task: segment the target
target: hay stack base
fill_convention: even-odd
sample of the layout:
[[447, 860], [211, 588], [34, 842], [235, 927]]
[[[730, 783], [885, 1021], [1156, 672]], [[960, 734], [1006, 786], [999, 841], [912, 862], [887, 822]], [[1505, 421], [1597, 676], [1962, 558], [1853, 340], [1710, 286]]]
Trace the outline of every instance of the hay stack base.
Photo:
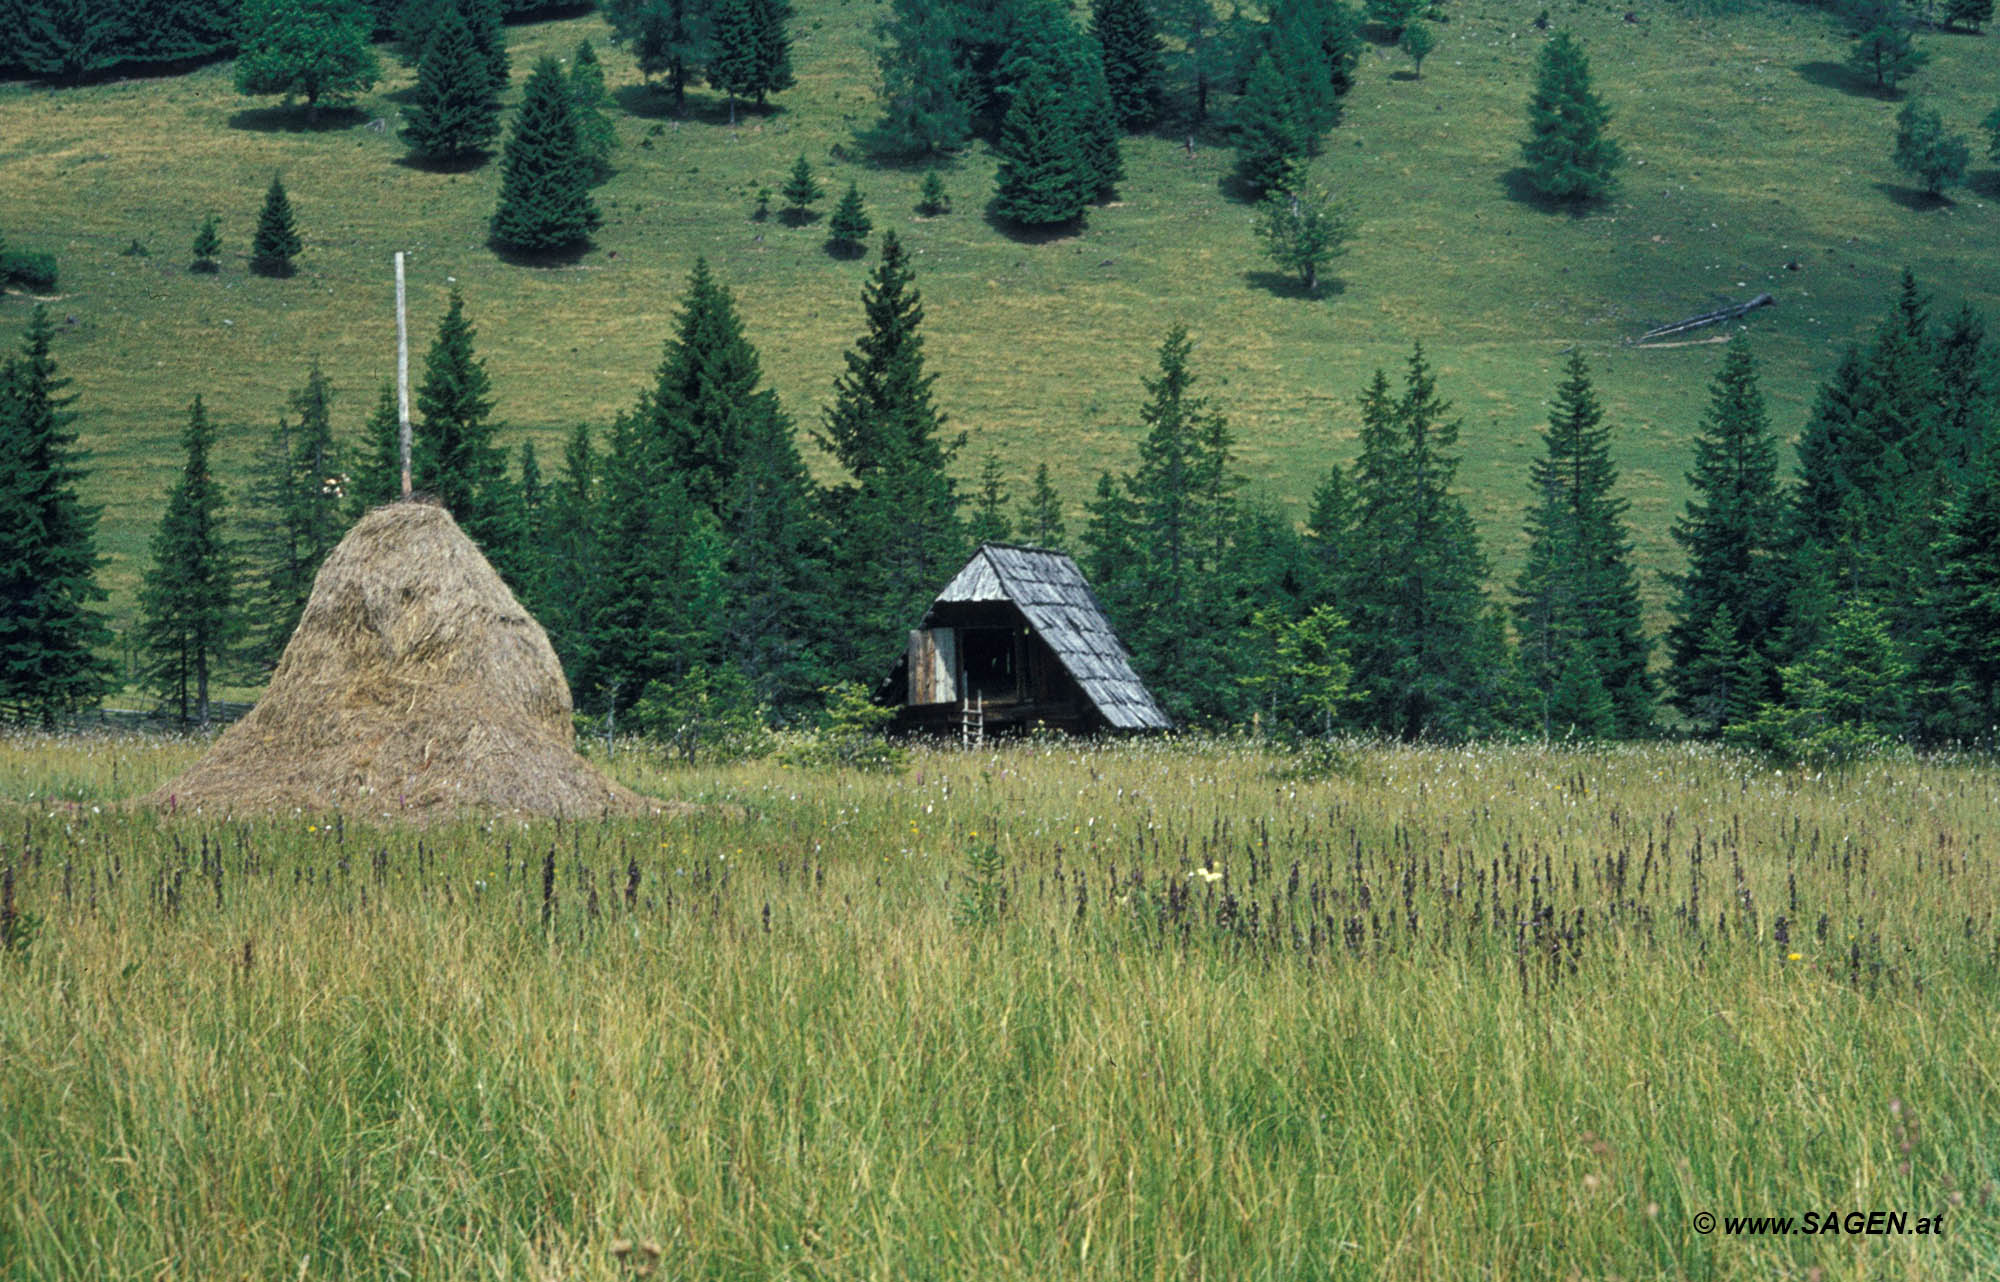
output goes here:
[[372, 511], [338, 544], [318, 573], [309, 602], [263, 697], [192, 769], [144, 799], [147, 805], [212, 813], [295, 810], [422, 818], [469, 808], [579, 817], [666, 809], [602, 777], [575, 753], [571, 695], [546, 635], [443, 507], [405, 501]]

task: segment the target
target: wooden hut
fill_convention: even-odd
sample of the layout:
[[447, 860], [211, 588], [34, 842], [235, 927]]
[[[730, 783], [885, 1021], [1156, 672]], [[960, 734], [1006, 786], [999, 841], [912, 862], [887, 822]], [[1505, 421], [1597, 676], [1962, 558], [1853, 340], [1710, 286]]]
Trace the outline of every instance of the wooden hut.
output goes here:
[[893, 729], [908, 733], [999, 735], [1044, 726], [1073, 733], [1157, 731], [1171, 724], [1139, 679], [1081, 570], [1069, 555], [1048, 549], [985, 543], [935, 599], [918, 625], [909, 634], [906, 652], [880, 688], [879, 700], [899, 707]]

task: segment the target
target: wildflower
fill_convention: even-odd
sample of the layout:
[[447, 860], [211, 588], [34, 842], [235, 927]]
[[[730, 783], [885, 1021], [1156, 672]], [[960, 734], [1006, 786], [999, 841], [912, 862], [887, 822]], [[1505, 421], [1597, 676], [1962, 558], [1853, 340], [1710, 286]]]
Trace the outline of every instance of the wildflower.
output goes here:
[[1802, 954], [1798, 952], [1792, 952], [1787, 954], [1787, 961], [1798, 961], [1802, 960]]
[[1225, 873], [1211, 868], [1205, 867], [1191, 871], [1189, 875], [1190, 880], [1199, 878], [1208, 884], [1212, 884], [1223, 879]]

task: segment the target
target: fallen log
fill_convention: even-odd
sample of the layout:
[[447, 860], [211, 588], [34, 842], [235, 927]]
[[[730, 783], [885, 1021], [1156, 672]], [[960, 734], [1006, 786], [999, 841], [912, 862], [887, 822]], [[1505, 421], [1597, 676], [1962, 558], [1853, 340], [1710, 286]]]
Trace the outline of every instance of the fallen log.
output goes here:
[[1761, 293], [1749, 301], [1732, 305], [1651, 330], [1639, 337], [1636, 342], [1643, 343], [1714, 324], [1739, 318], [1754, 310], [1775, 303], [1775, 298], [1769, 293]]

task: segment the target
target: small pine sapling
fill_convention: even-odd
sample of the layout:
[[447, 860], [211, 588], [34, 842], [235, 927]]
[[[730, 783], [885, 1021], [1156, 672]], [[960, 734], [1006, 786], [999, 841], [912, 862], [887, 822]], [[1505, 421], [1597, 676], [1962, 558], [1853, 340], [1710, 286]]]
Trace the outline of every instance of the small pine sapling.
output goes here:
[[770, 215], [770, 204], [773, 192], [767, 187], [763, 187], [758, 190], [751, 217], [753, 221], [760, 222], [767, 221]]
[[251, 259], [253, 268], [261, 274], [276, 276], [290, 276], [294, 270], [292, 261], [303, 245], [296, 230], [293, 212], [280, 178], [275, 174], [260, 214], [252, 246]]
[[847, 258], [859, 257], [865, 253], [865, 242], [872, 229], [872, 222], [868, 216], [857, 184], [851, 183], [832, 213], [829, 225], [828, 251], [838, 257]]
[[219, 270], [218, 257], [222, 249], [218, 221], [215, 215], [209, 214], [201, 223], [194, 238], [191, 249], [193, 260], [189, 269], [196, 273], [213, 274]]
[[801, 155], [795, 163], [781, 192], [787, 204], [783, 217], [788, 226], [801, 226], [813, 221], [816, 215], [810, 207], [824, 196], [824, 189], [820, 186], [806, 157]]
[[950, 211], [950, 202], [939, 173], [933, 169], [926, 173], [921, 189], [917, 212], [926, 217], [935, 217]]

